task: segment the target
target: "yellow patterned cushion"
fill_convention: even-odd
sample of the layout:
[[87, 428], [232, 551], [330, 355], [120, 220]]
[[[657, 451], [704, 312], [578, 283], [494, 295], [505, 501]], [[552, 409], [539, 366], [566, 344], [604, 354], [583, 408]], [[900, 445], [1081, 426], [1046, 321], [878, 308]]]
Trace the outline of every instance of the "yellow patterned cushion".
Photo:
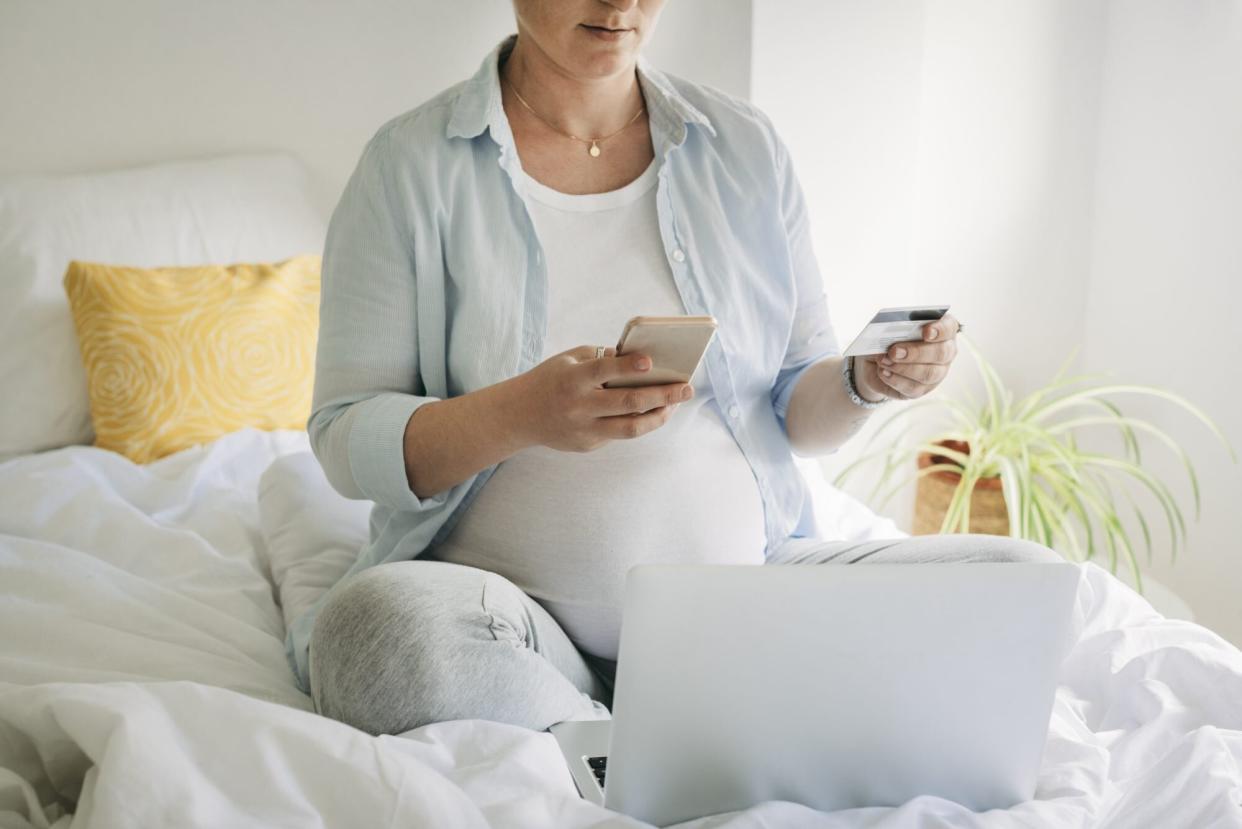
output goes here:
[[310, 414], [319, 306], [320, 256], [308, 255], [271, 263], [145, 269], [76, 261], [69, 263], [64, 282], [86, 371], [96, 446], [114, 450], [142, 464], [248, 426], [264, 429], [303, 429]]

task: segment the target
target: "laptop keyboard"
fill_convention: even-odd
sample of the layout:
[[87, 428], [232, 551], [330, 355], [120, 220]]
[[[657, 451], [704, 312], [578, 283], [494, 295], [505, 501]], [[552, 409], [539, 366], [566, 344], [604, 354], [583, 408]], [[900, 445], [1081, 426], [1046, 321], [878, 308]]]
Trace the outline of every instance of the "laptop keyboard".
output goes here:
[[604, 787], [607, 758], [606, 756], [595, 756], [586, 758], [587, 763], [599, 785], [602, 791]]

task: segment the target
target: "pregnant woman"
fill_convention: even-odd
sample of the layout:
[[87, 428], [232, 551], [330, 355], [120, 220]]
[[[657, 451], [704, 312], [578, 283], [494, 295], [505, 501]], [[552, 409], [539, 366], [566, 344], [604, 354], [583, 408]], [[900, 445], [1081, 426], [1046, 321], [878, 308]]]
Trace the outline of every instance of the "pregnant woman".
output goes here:
[[[607, 717], [618, 642], [622, 589], [628, 568], [645, 561], [744, 564], [1058, 560], [1045, 546], [1002, 537], [963, 535], [854, 543], [820, 537], [794, 455], [828, 454], [857, 432], [877, 405], [925, 395], [943, 380], [957, 352], [953, 317], [925, 326], [923, 340], [853, 364], [841, 358], [809, 233], [806, 209], [787, 149], [762, 111], [718, 91], [658, 72], [640, 55], [658, 20], [663, 0], [514, 0], [518, 33], [497, 45], [474, 76], [382, 126], [366, 146], [331, 219], [324, 255], [320, 330], [310, 439], [329, 481], [343, 496], [374, 500], [369, 541], [346, 576], [291, 628], [287, 644], [293, 670], [319, 712], [374, 734], [397, 733], [443, 719], [483, 718], [543, 729], [562, 720]], [[649, 359], [603, 347], [636, 315], [712, 314], [721, 327], [691, 382], [605, 390], [603, 382], [650, 371]]]

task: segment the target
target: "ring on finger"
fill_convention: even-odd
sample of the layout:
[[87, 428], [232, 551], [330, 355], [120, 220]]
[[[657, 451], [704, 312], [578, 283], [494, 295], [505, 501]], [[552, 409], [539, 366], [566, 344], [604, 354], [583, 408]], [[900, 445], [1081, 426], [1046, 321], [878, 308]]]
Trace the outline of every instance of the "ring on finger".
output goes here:
[[598, 359], [602, 358], [605, 354], [606, 348], [601, 346], [597, 346], [595, 350], [595, 358]]

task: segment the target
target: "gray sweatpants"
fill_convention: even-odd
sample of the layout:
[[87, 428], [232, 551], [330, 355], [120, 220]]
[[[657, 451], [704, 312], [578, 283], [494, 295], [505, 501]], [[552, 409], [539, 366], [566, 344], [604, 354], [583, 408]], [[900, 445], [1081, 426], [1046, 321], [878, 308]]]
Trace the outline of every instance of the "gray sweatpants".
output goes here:
[[[312, 698], [317, 712], [372, 734], [396, 734], [429, 723], [465, 718], [482, 718], [543, 730], [562, 720], [603, 718], [610, 703], [615, 664], [580, 653], [548, 612], [507, 579], [488, 571], [444, 562], [417, 559], [374, 566], [355, 575], [321, 608], [312, 631], [308, 663]], [[857, 542], [788, 541], [768, 564], [806, 563], [1059, 561], [1059, 555], [1037, 543], [1002, 536], [959, 534]]]

